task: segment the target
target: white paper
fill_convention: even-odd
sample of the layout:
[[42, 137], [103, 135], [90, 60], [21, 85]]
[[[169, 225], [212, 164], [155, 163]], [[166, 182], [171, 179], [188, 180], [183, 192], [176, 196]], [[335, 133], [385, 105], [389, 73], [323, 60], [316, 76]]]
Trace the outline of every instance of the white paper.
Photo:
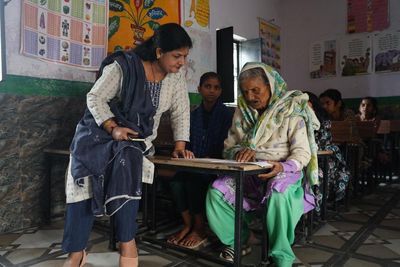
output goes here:
[[179, 158], [175, 158], [173, 159], [182, 160], [186, 160], [199, 162], [212, 163], [224, 164], [228, 164], [233, 165], [231, 164], [240, 165], [245, 164], [256, 165], [263, 168], [272, 168], [273, 165], [265, 161], [251, 162], [240, 162], [233, 160], [220, 159], [210, 158], [201, 158], [187, 159]]

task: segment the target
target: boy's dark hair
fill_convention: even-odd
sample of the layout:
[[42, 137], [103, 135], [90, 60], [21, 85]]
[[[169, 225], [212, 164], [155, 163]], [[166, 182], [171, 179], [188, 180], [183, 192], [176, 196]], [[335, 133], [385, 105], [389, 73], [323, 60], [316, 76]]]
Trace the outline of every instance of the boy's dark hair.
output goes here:
[[319, 98], [321, 99], [323, 97], [327, 97], [331, 99], [336, 103], [341, 102], [341, 110], [343, 111], [345, 109], [345, 105], [342, 99], [342, 96], [339, 90], [330, 88], [332, 89], [328, 89], [321, 94], [320, 94]]
[[220, 75], [215, 72], [207, 72], [203, 74], [200, 78], [199, 86], [201, 86], [205, 83], [204, 82], [211, 78], [217, 78], [221, 85], [222, 81]]
[[314, 93], [307, 91], [303, 92], [306, 93], [309, 97], [309, 101], [311, 102], [313, 110], [316, 115], [318, 119], [321, 123], [324, 121], [329, 120], [329, 116], [325, 109], [322, 107], [318, 98]]
[[168, 23], [162, 25], [156, 30], [154, 32], [153, 36], [132, 50], [143, 60], [146, 61], [154, 61], [157, 59], [156, 50], [159, 47], [163, 53], [186, 47], [191, 49], [193, 45], [190, 37], [183, 27], [178, 24], [174, 23]]

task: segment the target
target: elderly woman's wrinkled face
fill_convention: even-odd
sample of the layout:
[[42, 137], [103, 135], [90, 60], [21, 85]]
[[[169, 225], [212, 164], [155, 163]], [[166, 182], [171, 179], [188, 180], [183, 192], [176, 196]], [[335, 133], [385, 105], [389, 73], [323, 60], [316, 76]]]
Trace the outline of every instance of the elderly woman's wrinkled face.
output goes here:
[[242, 81], [240, 85], [242, 93], [248, 105], [255, 109], [259, 112], [263, 112], [267, 108], [269, 101], [271, 97], [271, 90], [270, 85], [265, 83], [261, 77], [254, 78], [248, 78]]

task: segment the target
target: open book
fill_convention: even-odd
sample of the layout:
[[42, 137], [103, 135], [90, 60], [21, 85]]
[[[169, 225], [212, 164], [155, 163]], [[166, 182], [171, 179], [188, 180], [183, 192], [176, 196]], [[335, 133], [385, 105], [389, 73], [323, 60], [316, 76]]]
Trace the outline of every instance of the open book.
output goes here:
[[272, 168], [273, 165], [265, 161], [251, 162], [238, 162], [234, 160], [219, 159], [211, 158], [196, 158], [192, 159], [176, 158], [172, 158], [175, 160], [184, 160], [200, 162], [211, 163], [228, 164], [232, 165], [233, 164], [237, 165], [244, 164], [256, 165], [263, 168]]

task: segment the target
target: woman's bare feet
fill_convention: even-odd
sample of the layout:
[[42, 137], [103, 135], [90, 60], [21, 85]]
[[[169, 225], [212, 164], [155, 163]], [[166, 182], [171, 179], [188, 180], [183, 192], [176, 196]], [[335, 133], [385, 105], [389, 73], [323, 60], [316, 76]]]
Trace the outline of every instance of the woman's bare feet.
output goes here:
[[194, 230], [185, 237], [178, 243], [181, 246], [192, 249], [197, 249], [203, 246], [204, 246], [207, 241], [207, 235], [203, 232], [205, 231], [199, 232], [195, 230]]
[[73, 252], [68, 255], [68, 257], [65, 262], [64, 261], [63, 267], [77, 267], [84, 266], [84, 265], [86, 261], [86, 254], [84, 250], [83, 251]]
[[181, 242], [190, 231], [190, 227], [186, 226], [184, 226], [181, 230], [171, 235], [167, 240], [167, 242], [172, 244], [177, 245]]

